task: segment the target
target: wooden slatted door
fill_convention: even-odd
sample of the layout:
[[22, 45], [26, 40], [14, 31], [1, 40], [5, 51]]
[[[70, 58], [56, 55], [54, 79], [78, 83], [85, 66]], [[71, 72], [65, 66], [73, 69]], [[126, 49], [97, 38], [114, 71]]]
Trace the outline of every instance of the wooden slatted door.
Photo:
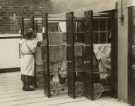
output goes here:
[[115, 15], [116, 12], [104, 13], [94, 13], [91, 11], [87, 11], [84, 13], [84, 17], [75, 17], [73, 13], [68, 13], [67, 16], [67, 46], [68, 44], [67, 50], [68, 72], [68, 95], [74, 98], [80, 96], [85, 96], [88, 98], [92, 99], [92, 100], [100, 97], [107, 94], [111, 95], [113, 94], [117, 95], [117, 27]]
[[89, 97], [89, 94], [90, 96], [92, 92], [91, 87], [92, 84], [91, 79], [91, 63], [92, 55], [91, 57], [92, 46], [91, 39], [92, 31], [91, 27], [92, 21], [92, 11], [89, 11], [85, 13], [86, 17], [75, 17], [73, 13], [68, 13], [67, 16], [67, 52], [68, 70], [68, 95], [74, 98], [81, 96], [85, 96]]
[[[92, 73], [91, 77], [93, 85], [92, 91], [93, 93], [92, 98], [94, 99], [98, 98], [102, 96], [108, 95], [113, 96], [115, 95], [116, 97], [117, 87], [116, 89], [117, 81], [117, 33], [115, 27], [117, 27], [115, 17], [114, 19], [115, 14], [112, 15], [112, 13], [107, 13], [103, 15], [100, 12], [98, 16], [96, 13], [95, 17], [93, 14], [93, 21], [92, 25], [93, 27], [92, 32], [93, 30], [93, 38], [92, 42], [93, 48], [93, 66]], [[95, 63], [94, 61], [96, 61], [96, 65]]]
[[41, 16], [33, 16], [32, 19], [32, 28], [36, 37], [38, 40], [38, 41], [42, 42], [41, 46], [39, 47], [37, 47], [37, 49], [35, 57], [36, 61], [35, 66], [35, 78], [36, 82], [35, 83], [39, 89], [42, 88], [44, 89], [44, 92], [47, 97], [48, 97], [52, 96], [50, 94], [50, 75], [49, 60], [49, 45], [48, 30], [48, 15], [47, 13]]
[[[45, 32], [43, 44], [44, 45], [42, 49], [44, 57], [44, 88], [45, 94], [49, 97], [62, 95], [67, 93], [67, 72], [66, 65], [67, 67], [66, 56], [66, 33], [64, 31], [60, 30], [61, 26], [59, 24], [63, 23], [63, 22], [65, 23], [65, 20], [60, 19], [56, 18], [56, 16], [54, 17], [47, 14], [46, 14], [43, 21], [43, 24], [45, 28]], [[66, 26], [64, 23], [64, 26], [62, 27], [66, 27]]]

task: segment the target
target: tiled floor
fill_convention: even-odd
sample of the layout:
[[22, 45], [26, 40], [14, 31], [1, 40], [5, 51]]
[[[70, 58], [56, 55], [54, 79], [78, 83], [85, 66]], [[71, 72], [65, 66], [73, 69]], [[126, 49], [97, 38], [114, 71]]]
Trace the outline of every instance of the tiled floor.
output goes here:
[[75, 99], [73, 99], [65, 95], [56, 97], [48, 98], [44, 96], [43, 89], [39, 89], [35, 91], [25, 92], [27, 91], [22, 91], [21, 88], [20, 74], [17, 72], [13, 73], [6, 73], [0, 74], [0, 106], [129, 106], [129, 105], [112, 98], [102, 98], [98, 100], [92, 101], [87, 99], [83, 97]]

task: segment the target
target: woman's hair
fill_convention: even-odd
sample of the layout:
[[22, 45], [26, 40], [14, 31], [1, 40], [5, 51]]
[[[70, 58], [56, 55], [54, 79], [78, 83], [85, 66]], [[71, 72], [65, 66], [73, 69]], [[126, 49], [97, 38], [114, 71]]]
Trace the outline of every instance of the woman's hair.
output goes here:
[[25, 33], [27, 34], [24, 34], [23, 38], [26, 39], [32, 39], [33, 37], [33, 31], [31, 30], [29, 30]]

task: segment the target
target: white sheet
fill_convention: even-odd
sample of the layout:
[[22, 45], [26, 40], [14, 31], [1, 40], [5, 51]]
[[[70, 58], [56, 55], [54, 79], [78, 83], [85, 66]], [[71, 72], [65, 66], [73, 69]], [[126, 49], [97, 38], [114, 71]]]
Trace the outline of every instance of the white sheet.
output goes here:
[[93, 45], [94, 51], [94, 52], [99, 63], [99, 72], [101, 72], [100, 75], [100, 79], [106, 79], [111, 75], [107, 73], [110, 72], [111, 68], [111, 59], [110, 55], [111, 51], [111, 44], [107, 43], [109, 44], [95, 44]]

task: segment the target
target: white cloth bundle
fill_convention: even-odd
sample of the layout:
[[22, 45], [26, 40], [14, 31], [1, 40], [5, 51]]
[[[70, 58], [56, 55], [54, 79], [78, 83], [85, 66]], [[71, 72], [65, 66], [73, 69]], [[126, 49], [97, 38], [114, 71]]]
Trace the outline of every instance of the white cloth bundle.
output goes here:
[[105, 79], [111, 74], [107, 73], [110, 72], [111, 68], [111, 59], [110, 55], [111, 51], [111, 44], [107, 43], [109, 44], [94, 44], [93, 47], [94, 45], [93, 49], [94, 47], [94, 52], [99, 63], [99, 72], [101, 72], [100, 75], [100, 79]]

